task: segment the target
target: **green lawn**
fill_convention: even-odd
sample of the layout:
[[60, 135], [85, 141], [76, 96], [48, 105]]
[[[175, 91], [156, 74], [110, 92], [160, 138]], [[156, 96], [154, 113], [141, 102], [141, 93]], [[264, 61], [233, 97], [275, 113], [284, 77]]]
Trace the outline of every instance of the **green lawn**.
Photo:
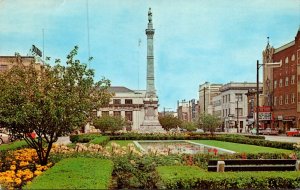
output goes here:
[[228, 142], [213, 140], [192, 140], [192, 142], [194, 142], [209, 145], [213, 146], [230, 150], [241, 153], [261, 153], [265, 152], [270, 153], [291, 153], [294, 151], [290, 150], [280, 149], [275, 148], [258, 146], [245, 144], [240, 144], [236, 143]]
[[20, 140], [22, 141], [15, 141], [8, 144], [2, 144], [0, 147], [0, 151], [16, 150], [17, 149], [28, 147], [28, 145], [25, 140]]
[[111, 176], [113, 169], [113, 162], [109, 160], [106, 160], [94, 158], [69, 158], [63, 160], [59, 162], [54, 166], [45, 172], [40, 176], [36, 177], [32, 182], [32, 183], [24, 187], [24, 189], [108, 189], [110, 184]]

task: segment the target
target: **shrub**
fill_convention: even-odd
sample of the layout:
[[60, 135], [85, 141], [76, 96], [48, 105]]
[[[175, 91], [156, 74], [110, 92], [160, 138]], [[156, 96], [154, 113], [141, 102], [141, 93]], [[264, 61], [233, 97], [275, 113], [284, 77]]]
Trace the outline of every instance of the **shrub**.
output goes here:
[[87, 134], [72, 135], [70, 136], [70, 140], [72, 143], [76, 143], [78, 142], [83, 143], [87, 143], [91, 141], [92, 140], [97, 137], [101, 137], [102, 135], [98, 133], [89, 133]]
[[156, 169], [160, 178], [160, 182], [158, 184], [158, 189], [189, 189], [193, 188], [202, 189], [266, 189], [275, 188], [294, 189], [300, 187], [300, 177], [297, 171], [289, 172], [255, 172], [255, 176], [253, 172], [228, 172], [224, 173], [210, 172], [205, 172], [201, 171], [198, 167], [184, 166], [161, 166]]
[[90, 141], [89, 142], [89, 143], [94, 144], [98, 144], [102, 146], [105, 146], [110, 140], [110, 138], [106, 136], [100, 136], [102, 137], [97, 137]]

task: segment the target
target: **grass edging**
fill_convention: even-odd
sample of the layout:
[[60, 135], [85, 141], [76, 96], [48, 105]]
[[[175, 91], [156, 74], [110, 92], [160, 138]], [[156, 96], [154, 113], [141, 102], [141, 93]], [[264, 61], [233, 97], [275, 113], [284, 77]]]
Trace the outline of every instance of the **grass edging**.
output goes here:
[[113, 169], [113, 162], [109, 160], [94, 158], [84, 158], [68, 158], [61, 161], [45, 172], [40, 176], [36, 177], [32, 182], [32, 183], [25, 186], [24, 189], [108, 189], [110, 184], [111, 176]]
[[195, 166], [160, 166], [156, 168], [156, 170], [160, 178], [160, 182], [158, 184], [158, 189], [189, 189], [193, 188], [202, 189], [268, 189], [273, 188], [294, 189], [300, 187], [300, 178], [299, 171], [283, 172], [228, 172], [224, 173], [212, 172], [208, 172], [201, 170]]

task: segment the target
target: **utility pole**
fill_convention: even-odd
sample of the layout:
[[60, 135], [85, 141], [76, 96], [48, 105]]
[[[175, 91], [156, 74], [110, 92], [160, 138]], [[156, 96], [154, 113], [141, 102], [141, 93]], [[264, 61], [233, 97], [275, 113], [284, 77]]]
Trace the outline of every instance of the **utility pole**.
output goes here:
[[205, 107], [205, 97], [206, 91], [206, 87], [204, 87], [204, 96], [203, 94], [204, 98], [204, 115], [206, 110]]
[[237, 101], [237, 133], [240, 133], [239, 118], [239, 113], [238, 100]]

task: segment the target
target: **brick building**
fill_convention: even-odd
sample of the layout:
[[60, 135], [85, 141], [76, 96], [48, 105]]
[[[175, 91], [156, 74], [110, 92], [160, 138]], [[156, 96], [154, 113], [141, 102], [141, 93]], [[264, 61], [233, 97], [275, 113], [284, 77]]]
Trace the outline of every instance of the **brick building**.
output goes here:
[[35, 57], [31, 56], [21, 56], [17, 54], [14, 56], [0, 56], [0, 73], [5, 71], [13, 67], [13, 65], [20, 64], [22, 64], [26, 66], [30, 64], [31, 63], [35, 63]]
[[273, 115], [273, 126], [283, 131], [283, 132], [288, 130], [291, 128], [300, 128], [300, 27], [294, 40], [280, 47], [275, 49], [268, 44], [265, 51], [263, 52], [263, 56], [264, 62], [280, 62], [282, 63], [281, 67], [275, 68], [270, 69], [264, 68], [264, 94], [267, 99], [265, 99], [264, 104], [266, 106], [271, 106]]

